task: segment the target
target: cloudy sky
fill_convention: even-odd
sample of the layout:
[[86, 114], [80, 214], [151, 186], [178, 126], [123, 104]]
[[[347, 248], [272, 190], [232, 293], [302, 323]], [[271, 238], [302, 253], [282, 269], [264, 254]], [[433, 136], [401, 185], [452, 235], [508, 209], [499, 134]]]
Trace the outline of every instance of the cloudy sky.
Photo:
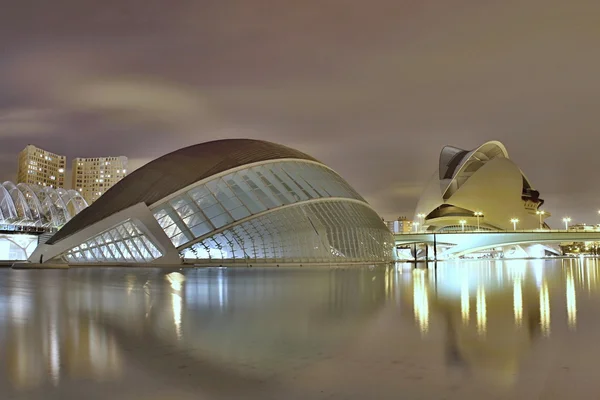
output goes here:
[[600, 222], [599, 153], [600, 137], [600, 2], [596, 0], [301, 0], [3, 0], [0, 15], [0, 180], [16, 179], [16, 154], [28, 143], [71, 157], [127, 155], [135, 168], [153, 158], [180, 147], [218, 138], [249, 137], [278, 142], [305, 151], [334, 168], [361, 192], [386, 219], [411, 214], [421, 190], [437, 166], [439, 151], [446, 143], [469, 149], [493, 138], [504, 142], [510, 153], [545, 199], [556, 226], [563, 215], [590, 222]]

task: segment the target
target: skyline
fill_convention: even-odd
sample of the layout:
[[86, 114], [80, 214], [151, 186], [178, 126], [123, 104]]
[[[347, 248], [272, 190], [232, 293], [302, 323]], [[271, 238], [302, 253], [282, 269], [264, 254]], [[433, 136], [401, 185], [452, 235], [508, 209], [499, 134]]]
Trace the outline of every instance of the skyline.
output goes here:
[[600, 58], [595, 51], [598, 28], [593, 16], [600, 12], [600, 4], [590, 1], [561, 2], [536, 0], [496, 4], [462, 1], [443, 6], [436, 2], [356, 1], [309, 1], [297, 4], [280, 4], [267, 1], [193, 2], [184, 5], [163, 1], [120, 1], [113, 6], [105, 2], [64, 0], [52, 3], [34, 0], [8, 5], [0, 16], [0, 43], [5, 51], [0, 70], [0, 180], [15, 180], [17, 154], [28, 142], [69, 158], [125, 154], [130, 160], [130, 171], [157, 157], [182, 147], [215, 139], [245, 137], [274, 141], [307, 153], [329, 165], [349, 181], [386, 220], [411, 215], [423, 188], [435, 169], [439, 152], [444, 145], [471, 148], [492, 138], [505, 143], [513, 159], [536, 185], [553, 216], [548, 222], [557, 228], [566, 214], [576, 222], [598, 223], [599, 190], [594, 184], [599, 163], [594, 151], [600, 144], [596, 72]]

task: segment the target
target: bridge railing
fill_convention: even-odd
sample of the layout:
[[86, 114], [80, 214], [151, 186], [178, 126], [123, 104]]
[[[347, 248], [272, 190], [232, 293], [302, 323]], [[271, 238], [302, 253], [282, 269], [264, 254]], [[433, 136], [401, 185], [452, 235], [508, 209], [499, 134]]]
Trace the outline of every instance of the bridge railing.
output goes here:
[[438, 235], [449, 234], [489, 234], [512, 233], [591, 233], [596, 233], [600, 234], [600, 230], [583, 230], [567, 229], [569, 230], [561, 229], [535, 229], [531, 230], [497, 230], [493, 231], [483, 230], [469, 230], [461, 231], [429, 232], [425, 231], [415, 232], [402, 232], [394, 233], [394, 235], [415, 235], [434, 234]]

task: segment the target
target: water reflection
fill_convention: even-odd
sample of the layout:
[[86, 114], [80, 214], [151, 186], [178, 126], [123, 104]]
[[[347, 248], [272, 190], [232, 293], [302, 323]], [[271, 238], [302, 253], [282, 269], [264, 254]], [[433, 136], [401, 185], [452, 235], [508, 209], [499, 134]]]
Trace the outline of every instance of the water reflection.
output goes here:
[[[506, 383], [514, 382], [519, 364], [531, 350], [534, 342], [543, 338], [550, 339], [554, 329], [576, 331], [578, 317], [577, 302], [582, 292], [598, 295], [598, 261], [594, 259], [566, 259], [558, 261], [524, 261], [474, 262], [439, 264], [436, 269], [411, 273], [412, 279], [404, 273], [402, 283], [406, 296], [412, 292], [415, 324], [422, 333], [425, 327], [431, 327], [435, 320], [443, 320], [446, 328], [446, 361], [449, 366], [460, 366], [471, 371], [486, 374], [488, 378]], [[474, 304], [474, 326], [470, 322], [472, 304]]]
[[[134, 273], [117, 269], [91, 270], [80, 269], [57, 273], [21, 274], [16, 285], [6, 278], [0, 282], [0, 308], [9, 311], [0, 315], [0, 325], [7, 335], [0, 334], [0, 344], [5, 362], [0, 374], [6, 373], [11, 390], [24, 391], [69, 384], [79, 380], [119, 381], [126, 372], [123, 365], [126, 359], [135, 364], [153, 368], [158, 375], [168, 377], [173, 373], [155, 362], [152, 354], [174, 346], [184, 352], [188, 364], [193, 360], [208, 368], [204, 383], [216, 379], [233, 388], [247, 380], [250, 375], [262, 378], [316, 362], [366, 329], [390, 296], [398, 278], [391, 269], [273, 270], [192, 270], [166, 273], [160, 270], [144, 270]], [[427, 314], [427, 293], [423, 290], [424, 297], [418, 300]], [[306, 357], [318, 350], [318, 356]], [[221, 377], [215, 377], [215, 371], [220, 371]]]
[[[597, 338], [593, 325], [600, 303], [597, 260], [574, 260], [447, 263], [428, 270], [407, 265], [396, 268], [236, 269], [181, 270], [139, 269], [75, 269], [67, 271], [0, 271], [0, 387], [6, 398], [19, 397], [36, 399], [69, 398], [79, 383], [101, 399], [181, 398], [180, 393], [154, 394], [159, 388], [178, 389], [196, 399], [200, 390], [207, 398], [314, 398], [326, 385], [341, 398], [392, 398], [407, 387], [424, 398], [441, 397], [431, 388], [453, 385], [473, 389], [478, 381], [498, 387], [517, 387], [519, 377], [528, 382], [549, 362], [541, 355], [554, 350], [580, 356], [594, 351], [595, 343], [587, 342], [585, 351], [577, 350], [580, 338]], [[523, 364], [538, 361], [537, 368], [523, 368]], [[467, 392], [456, 391], [456, 398], [468, 398]], [[454, 382], [447, 372], [460, 372]]]

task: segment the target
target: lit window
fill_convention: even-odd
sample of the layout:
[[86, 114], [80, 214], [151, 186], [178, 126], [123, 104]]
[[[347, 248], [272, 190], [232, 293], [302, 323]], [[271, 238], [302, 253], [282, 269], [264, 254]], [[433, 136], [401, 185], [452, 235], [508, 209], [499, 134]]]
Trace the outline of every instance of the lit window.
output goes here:
[[64, 173], [64, 168], [59, 168], [58, 171], [60, 173]]

